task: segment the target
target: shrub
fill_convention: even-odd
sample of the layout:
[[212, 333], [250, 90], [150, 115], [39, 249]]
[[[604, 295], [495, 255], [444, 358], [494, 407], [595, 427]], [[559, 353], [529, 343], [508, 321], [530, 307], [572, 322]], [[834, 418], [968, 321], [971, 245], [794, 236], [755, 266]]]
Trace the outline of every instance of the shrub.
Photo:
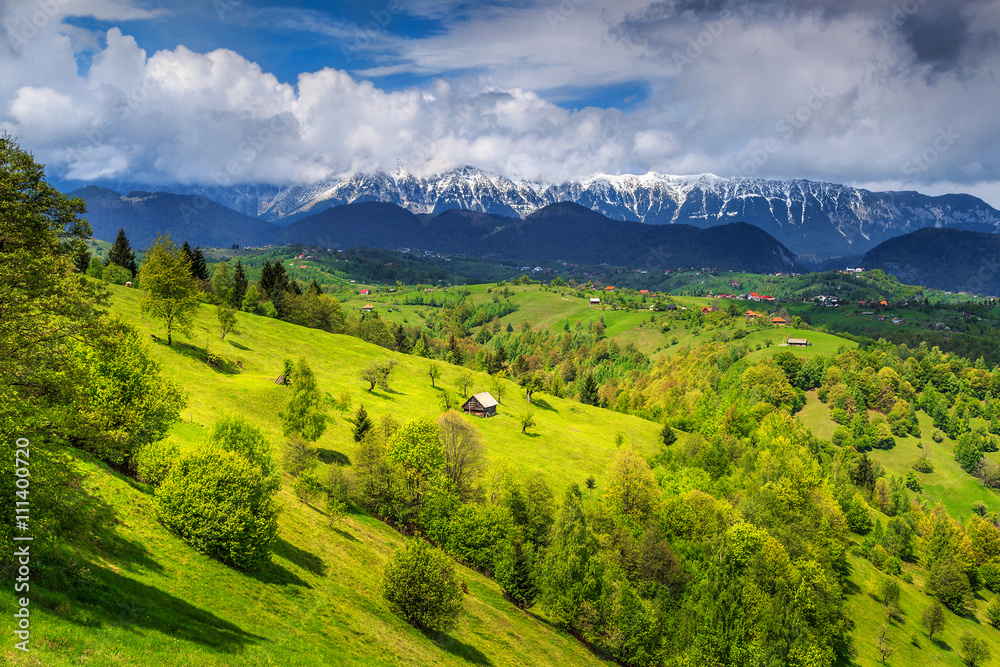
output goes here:
[[985, 516], [987, 512], [987, 506], [982, 501], [978, 500], [972, 503], [972, 511], [980, 516]]
[[932, 434], [932, 438], [935, 443], [939, 443], [943, 442], [944, 436], [941, 430], [935, 429]]
[[123, 285], [127, 282], [131, 281], [132, 276], [130, 271], [116, 264], [111, 263], [104, 267], [101, 279], [111, 284], [119, 285]]
[[979, 579], [987, 589], [995, 593], [1000, 592], [1000, 562], [995, 561], [991, 561], [982, 565], [979, 569]]
[[933, 466], [930, 461], [926, 457], [926, 455], [923, 455], [915, 461], [912, 467], [915, 470], [922, 473], [929, 473], [933, 472]]
[[158, 441], [142, 446], [136, 455], [134, 462], [137, 480], [159, 486], [166, 477], [179, 455], [177, 447], [162, 441]]
[[1000, 598], [995, 598], [987, 605], [986, 614], [987, 619], [994, 628], [1000, 628]]
[[247, 570], [257, 569], [270, 560], [270, 547], [276, 536], [278, 509], [270, 479], [243, 455], [217, 447], [208, 447], [183, 456], [173, 466], [155, 496], [156, 513], [161, 523], [198, 551], [231, 565]]
[[222, 417], [217, 419], [209, 436], [209, 443], [224, 450], [233, 452], [245, 458], [257, 467], [264, 478], [268, 481], [270, 489], [276, 491], [280, 485], [280, 479], [273, 462], [270, 443], [259, 429], [240, 417]]
[[383, 582], [383, 594], [393, 611], [416, 627], [436, 631], [445, 631], [452, 627], [462, 607], [462, 588], [455, 574], [452, 562], [442, 551], [433, 548], [419, 539], [414, 539], [396, 552], [386, 567]]
[[958, 614], [964, 612], [971, 594], [971, 587], [967, 575], [953, 559], [945, 558], [937, 562], [932, 569], [927, 584], [929, 591], [933, 594], [947, 607]]
[[910, 490], [919, 493], [922, 491], [922, 487], [913, 470], [907, 471], [905, 479], [905, 486]]

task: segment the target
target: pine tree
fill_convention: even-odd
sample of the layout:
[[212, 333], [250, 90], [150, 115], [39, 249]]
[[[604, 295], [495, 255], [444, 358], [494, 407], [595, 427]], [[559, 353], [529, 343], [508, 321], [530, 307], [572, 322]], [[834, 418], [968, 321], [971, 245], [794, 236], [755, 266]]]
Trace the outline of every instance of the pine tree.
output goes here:
[[585, 404], [592, 405], [597, 405], [599, 402], [598, 388], [597, 383], [592, 372], [588, 372], [584, 379], [580, 394], [580, 401]]
[[665, 423], [660, 433], [662, 441], [665, 446], [669, 446], [676, 442], [677, 438], [676, 434], [670, 426], [669, 423]]
[[306, 291], [307, 293], [312, 295], [319, 296], [323, 294], [322, 288], [314, 278], [308, 287]]
[[194, 254], [188, 242], [185, 240], [181, 248], [181, 251], [186, 259], [192, 278], [197, 278]]
[[365, 436], [374, 426], [372, 421], [363, 405], [360, 405], [353, 419], [354, 426], [353, 437], [356, 442], [361, 442]]
[[265, 260], [258, 283], [258, 289], [264, 296], [269, 298], [270, 293], [274, 288], [275, 282], [274, 269], [269, 260]]
[[193, 253], [192, 258], [193, 263], [192, 267], [194, 278], [204, 281], [208, 281], [208, 274], [207, 263], [203, 254], [199, 247], [196, 247]]
[[[501, 548], [494, 570], [494, 577], [503, 590], [506, 597], [519, 608], [526, 609], [532, 606], [538, 594], [538, 588], [536, 579], [537, 559], [532, 543], [524, 541], [519, 535], [510, 535]], [[515, 529], [512, 533], [520, 532]]]
[[109, 251], [104, 265], [115, 264], [128, 270], [133, 280], [138, 270], [135, 258], [135, 254], [131, 248], [130, 243], [125, 233], [123, 228], [120, 228], [115, 240]]
[[230, 305], [237, 309], [241, 308], [243, 300], [246, 294], [248, 287], [248, 283], [245, 271], [240, 260], [238, 260], [233, 278], [233, 283], [230, 298]]
[[598, 540], [587, 524], [581, 501], [578, 487], [572, 485], [565, 495], [562, 509], [552, 532], [552, 541], [546, 553], [545, 562], [541, 569], [541, 593], [542, 603], [556, 622], [574, 632], [581, 631], [580, 625], [587, 605], [596, 605], [601, 596], [601, 584], [603, 571], [598, 554]]
[[291, 289], [288, 276], [285, 267], [280, 261], [276, 261], [272, 267], [274, 282], [270, 295], [273, 301], [275, 293], [279, 292], [290, 291]]

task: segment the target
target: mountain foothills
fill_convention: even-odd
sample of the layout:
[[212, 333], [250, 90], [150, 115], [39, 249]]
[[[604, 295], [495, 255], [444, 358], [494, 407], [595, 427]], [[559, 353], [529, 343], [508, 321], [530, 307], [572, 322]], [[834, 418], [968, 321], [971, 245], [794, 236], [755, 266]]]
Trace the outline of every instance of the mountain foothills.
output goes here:
[[[1000, 212], [977, 198], [967, 195], [926, 196], [915, 192], [874, 192], [842, 185], [801, 180], [776, 181], [747, 177], [722, 178], [712, 175], [678, 176], [655, 174], [597, 176], [581, 182], [554, 184], [517, 180], [471, 167], [466, 167], [427, 178], [403, 171], [358, 175], [311, 185], [208, 187], [174, 187], [171, 192], [202, 195], [249, 216], [259, 217], [283, 226], [335, 206], [368, 201], [393, 203], [420, 215], [435, 215], [449, 209], [462, 209], [521, 219], [553, 203], [573, 202], [616, 220], [629, 220], [659, 225], [680, 223], [704, 228], [742, 220], [764, 230], [797, 254], [810, 259], [860, 255], [886, 239], [924, 227], [935, 226], [994, 233], [1000, 225]], [[144, 189], [143, 185], [108, 185], [119, 190]]]
[[909, 284], [927, 285], [951, 291], [993, 295], [1000, 294], [1000, 235], [950, 229], [926, 228], [885, 241], [866, 253], [858, 262], [860, 266], [882, 270]]
[[[688, 666], [983, 665], [1000, 653], [1000, 367], [922, 343], [911, 346], [817, 331], [807, 322], [831, 316], [880, 326], [922, 292], [884, 276], [747, 276], [763, 286], [788, 279], [787, 289], [868, 296], [848, 317], [818, 302], [793, 308], [761, 296], [751, 311], [734, 301], [527, 278], [468, 286], [320, 284], [320, 263], [302, 252], [215, 262], [162, 236], [137, 259], [124, 232], [102, 258], [91, 257], [83, 202], [57, 193], [30, 155], [2, 136], [0, 159], [0, 436], [12, 447], [0, 460], [1, 540], [26, 545], [0, 553], [7, 641], [0, 645], [4, 665], [228, 665], [583, 665]], [[584, 216], [565, 203], [498, 231], [507, 247], [525, 248]], [[1000, 321], [997, 301], [957, 304], [948, 329], [993, 343]], [[479, 239], [493, 218], [446, 212], [418, 223], [453, 215]], [[584, 253], [589, 240], [569, 236], [566, 249]], [[329, 262], [364, 266], [333, 252]], [[940, 316], [925, 296], [917, 306]]]
[[646, 225], [637, 222], [615, 221], [572, 203], [552, 204], [522, 219], [462, 210], [448, 210], [434, 216], [418, 216], [394, 204], [370, 202], [338, 206], [280, 229], [269, 223], [239, 214], [203, 197], [187, 195], [132, 193], [128, 197], [93, 186], [71, 193], [86, 200], [97, 238], [111, 239], [121, 227], [142, 249], [162, 232], [199, 246], [257, 245], [299, 243], [313, 246], [347, 248], [362, 245], [381, 248], [416, 248], [517, 262], [562, 261], [581, 263], [629, 265], [653, 271], [682, 266], [718, 266], [755, 272], [784, 272], [802, 270], [792, 253], [765, 233], [749, 225], [738, 223], [703, 230], [687, 225]]
[[235, 243], [243, 245], [264, 245], [272, 242], [279, 230], [276, 226], [266, 221], [237, 212], [205, 197], [155, 192], [134, 191], [124, 195], [95, 185], [70, 192], [69, 196], [79, 198], [86, 202], [94, 237], [109, 241], [114, 238], [118, 230], [124, 228], [132, 242], [140, 249], [151, 245], [158, 235], [166, 234], [202, 247], [217, 246], [227, 247]]

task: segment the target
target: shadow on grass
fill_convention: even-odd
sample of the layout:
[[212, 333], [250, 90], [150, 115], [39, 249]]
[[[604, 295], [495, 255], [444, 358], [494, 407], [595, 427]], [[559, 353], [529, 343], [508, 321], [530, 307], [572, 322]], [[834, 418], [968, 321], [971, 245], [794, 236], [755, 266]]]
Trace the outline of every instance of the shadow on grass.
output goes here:
[[359, 542], [360, 540], [353, 535], [339, 528], [335, 527], [331, 527], [331, 530], [339, 535], [348, 541]]
[[158, 588], [144, 584], [106, 569], [91, 565], [93, 577], [101, 583], [92, 584], [85, 590], [77, 590], [71, 595], [88, 611], [84, 614], [70, 612], [71, 605], [57, 606], [54, 612], [73, 623], [90, 627], [112, 625], [132, 630], [153, 631], [169, 634], [171, 638], [198, 643], [228, 654], [240, 653], [244, 647], [263, 638], [244, 631], [239, 627]]
[[525, 432], [527, 433], [522, 433], [521, 435], [532, 438], [536, 438], [541, 437], [541, 434], [535, 433]]
[[273, 547], [273, 553], [289, 561], [318, 576], [325, 576], [326, 572], [326, 564], [321, 558], [309, 552], [299, 548], [280, 537], [276, 541]]
[[530, 405], [535, 408], [543, 410], [552, 411], [556, 410], [546, 401], [542, 397], [533, 396]]
[[[283, 566], [272, 560], [260, 570], [253, 572], [246, 572], [245, 574], [265, 584], [270, 584], [280, 586], [296, 586], [311, 589], [311, 585]], [[274, 553], [294, 562], [294, 555], [290, 552], [282, 552], [282, 543], [287, 544], [279, 538], [274, 545]]]
[[488, 666], [493, 665], [492, 661], [478, 649], [457, 639], [445, 633], [423, 630], [423, 634], [427, 637], [437, 646], [443, 650], [457, 657], [464, 659], [470, 664]]
[[324, 448], [317, 448], [316, 451], [317, 456], [320, 461], [325, 464], [331, 464], [335, 463], [342, 466], [350, 466], [351, 464], [350, 458], [345, 454], [338, 451]]
[[240, 350], [247, 351], [251, 349], [244, 345], [243, 345], [232, 340], [228, 340], [228, 344]]
[[952, 652], [953, 649], [946, 641], [939, 638], [935, 638], [929, 641], [934, 644], [938, 648], [944, 651]]
[[[207, 363], [205, 349], [202, 347], [175, 340], [169, 348], [173, 350], [177, 353], [194, 361], [204, 364], [216, 372], [221, 374], [232, 375], [238, 374], [240, 370], [237, 366], [228, 364], [215, 365]], [[165, 339], [157, 339], [155, 342], [160, 345], [167, 347]]]

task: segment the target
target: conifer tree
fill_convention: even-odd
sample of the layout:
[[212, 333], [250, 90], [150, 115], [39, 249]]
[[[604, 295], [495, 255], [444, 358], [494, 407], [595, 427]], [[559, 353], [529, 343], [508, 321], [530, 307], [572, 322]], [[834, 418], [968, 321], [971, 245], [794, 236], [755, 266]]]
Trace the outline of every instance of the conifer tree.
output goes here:
[[203, 254], [199, 247], [196, 247], [192, 256], [193, 260], [192, 268], [193, 274], [195, 278], [204, 281], [208, 281], [208, 272], [207, 263]]
[[246, 294], [248, 287], [248, 282], [245, 271], [240, 260], [238, 260], [234, 273], [232, 288], [230, 296], [230, 305], [237, 309], [241, 308], [243, 300]]
[[105, 261], [105, 266], [111, 264], [115, 264], [128, 270], [133, 280], [138, 270], [135, 258], [135, 254], [125, 233], [121, 227], [114, 242], [109, 250], [108, 255]]
[[599, 401], [598, 388], [597, 383], [592, 372], [588, 372], [584, 379], [580, 394], [580, 401], [585, 404], [592, 405], [598, 405]]
[[186, 259], [192, 278], [197, 278], [195, 271], [195, 259], [194, 254], [187, 240], [185, 240], [181, 248], [181, 251]]
[[274, 288], [275, 282], [274, 269], [269, 260], [265, 260], [264, 266], [262, 268], [260, 278], [258, 282], [258, 289], [265, 297], [269, 298], [271, 292]]
[[534, 548], [531, 542], [523, 540], [520, 535], [511, 535], [502, 546], [494, 570], [495, 579], [503, 590], [506, 597], [519, 608], [526, 609], [532, 606], [538, 594], [538, 588], [536, 579], [537, 559]]
[[355, 441], [359, 442], [363, 440], [365, 435], [373, 428], [373, 423], [366, 410], [363, 405], [360, 405], [353, 419], [354, 427], [353, 436]]

